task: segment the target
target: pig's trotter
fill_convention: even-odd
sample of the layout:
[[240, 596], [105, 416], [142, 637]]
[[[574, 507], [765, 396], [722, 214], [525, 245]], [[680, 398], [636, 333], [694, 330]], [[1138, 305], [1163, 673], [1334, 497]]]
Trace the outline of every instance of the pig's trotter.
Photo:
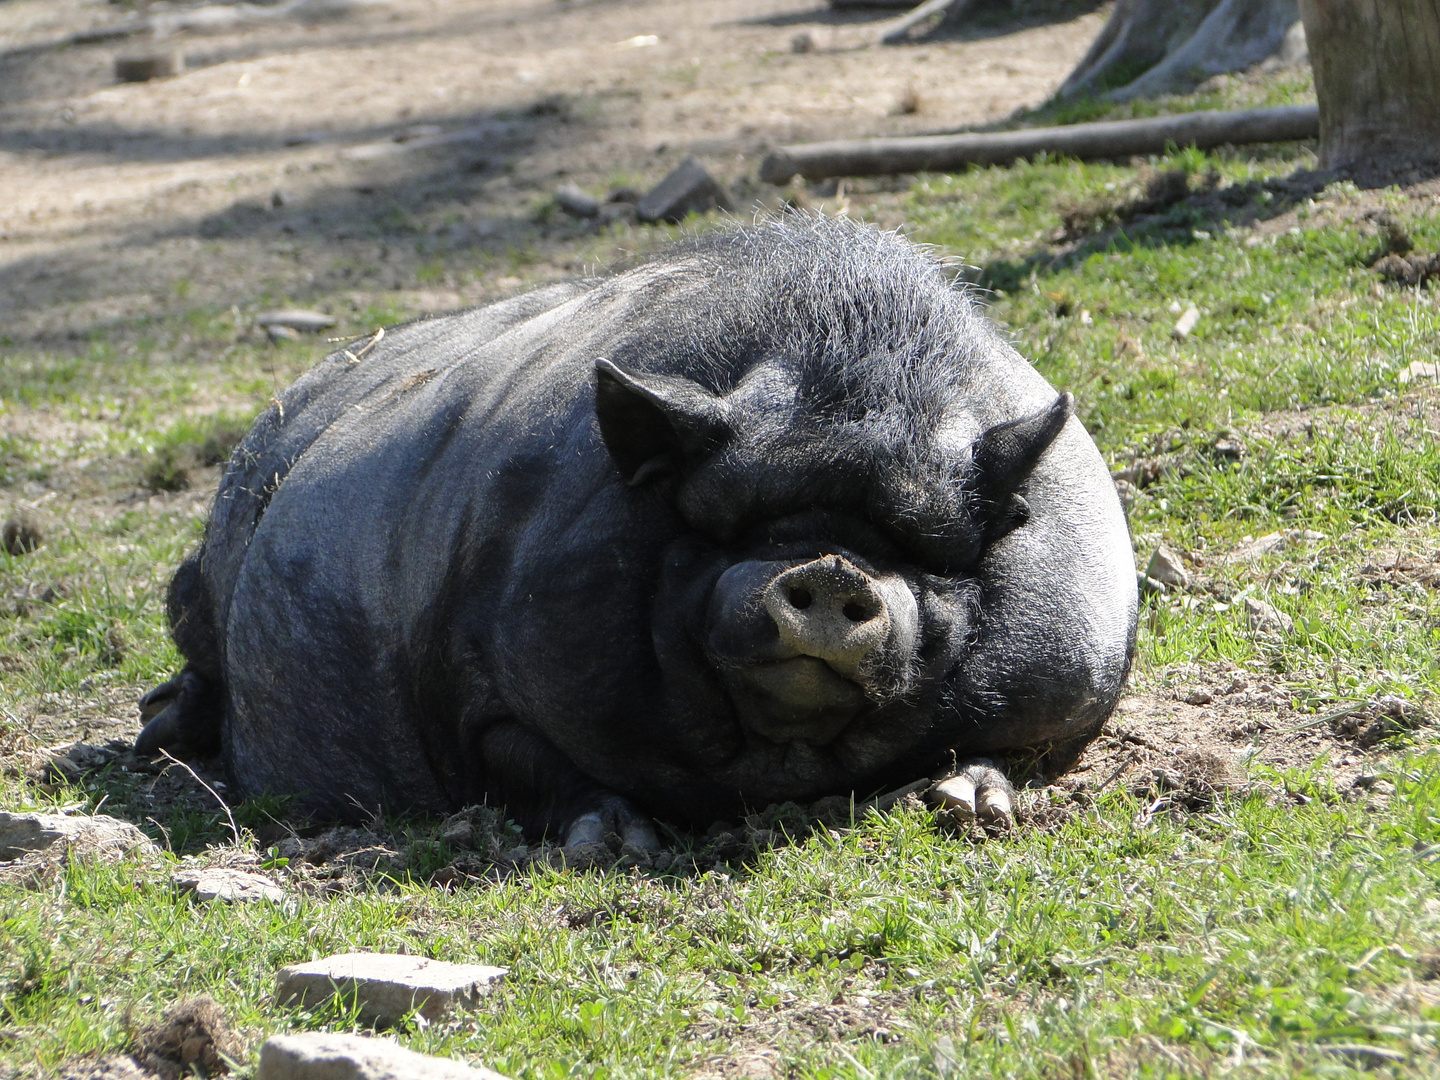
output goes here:
[[659, 850], [660, 846], [653, 820], [624, 798], [612, 795], [604, 798], [596, 808], [587, 811], [574, 818], [566, 830], [563, 847], [567, 856], [577, 856], [589, 845], [606, 843], [607, 835], [619, 836], [622, 854], [649, 854]]
[[187, 668], [178, 675], [145, 694], [139, 701], [140, 716], [146, 723], [135, 742], [135, 753], [142, 756], [153, 756], [164, 750], [182, 746], [189, 750], [204, 753], [218, 749], [217, 694], [211, 682], [191, 668]]
[[1013, 823], [1014, 791], [1009, 781], [993, 760], [982, 758], [973, 758], [962, 763], [956, 773], [940, 781], [931, 792], [931, 801], [940, 807], [961, 815], [975, 817], [985, 826], [1007, 827]]
[[138, 701], [141, 720], [147, 724], [163, 711], [175, 699], [181, 688], [183, 676], [176, 676], [145, 693]]

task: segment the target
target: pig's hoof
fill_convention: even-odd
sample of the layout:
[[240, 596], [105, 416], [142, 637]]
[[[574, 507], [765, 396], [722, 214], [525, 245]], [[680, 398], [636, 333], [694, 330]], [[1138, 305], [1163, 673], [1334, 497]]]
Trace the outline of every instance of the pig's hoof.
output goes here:
[[176, 676], [145, 693], [138, 701], [141, 720], [147, 724], [163, 711], [179, 695], [182, 685], [183, 676]]
[[219, 732], [215, 686], [192, 669], [187, 669], [144, 695], [139, 700], [140, 715], [144, 725], [135, 742], [135, 753], [141, 756], [153, 756], [164, 750], [182, 746], [193, 752], [212, 752], [219, 749]]
[[647, 856], [661, 849], [652, 819], [623, 798], [612, 796], [604, 800], [599, 807], [577, 816], [566, 830], [563, 847], [567, 859], [574, 861], [591, 861], [597, 845], [607, 848], [618, 837], [621, 856]]
[[1008, 780], [992, 760], [976, 757], [963, 763], [956, 773], [940, 781], [931, 791], [930, 798], [933, 803], [961, 818], [976, 819], [984, 826], [1004, 828], [1013, 824], [1014, 810], [1014, 791]]
[[182, 740], [179, 724], [180, 710], [176, 704], [172, 703], [166, 705], [148, 721], [136, 739], [134, 746], [135, 754], [142, 756], [153, 756], [168, 748], [178, 745]]

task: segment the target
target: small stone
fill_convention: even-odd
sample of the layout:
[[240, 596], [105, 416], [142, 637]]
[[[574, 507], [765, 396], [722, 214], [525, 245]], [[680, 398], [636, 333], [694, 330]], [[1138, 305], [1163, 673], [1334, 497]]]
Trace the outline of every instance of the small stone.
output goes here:
[[816, 47], [814, 36], [809, 31], [803, 31], [792, 36], [790, 44], [792, 53], [801, 54], [813, 52]]
[[600, 210], [600, 201], [573, 184], [566, 184], [556, 190], [554, 194], [555, 203], [565, 212], [575, 217], [587, 219], [596, 217]]
[[385, 1038], [321, 1032], [272, 1036], [261, 1048], [255, 1080], [507, 1080], [503, 1075], [487, 1068], [469, 1066], [457, 1060], [421, 1054], [408, 1050]]
[[277, 977], [276, 999], [279, 1004], [313, 1007], [337, 994], [356, 999], [363, 1023], [393, 1024], [415, 1011], [428, 1020], [434, 1020], [454, 1006], [472, 1007], [507, 974], [506, 968], [452, 963], [414, 956], [378, 953], [347, 953], [282, 968]]
[[462, 815], [447, 821], [442, 826], [442, 838], [448, 843], [455, 846], [468, 848], [472, 846], [473, 834], [473, 827], [471, 822]]
[[158, 78], [171, 77], [184, 71], [183, 55], [174, 49], [158, 52], [120, 56], [115, 57], [114, 66], [116, 78], [123, 82], [143, 82]]
[[1200, 318], [1200, 314], [1197, 307], [1192, 303], [1184, 312], [1177, 321], [1172, 330], [1172, 336], [1183, 342], [1192, 333]]
[[1416, 380], [1425, 379], [1440, 380], [1440, 363], [1417, 360], [1413, 361], [1399, 372], [1398, 379], [1404, 385]]
[[1145, 571], [1146, 577], [1169, 587], [1186, 588], [1189, 583], [1189, 577], [1180, 556], [1162, 545], [1156, 548]]
[[1212, 693], [1207, 690], [1202, 689], [1198, 689], [1189, 693], [1184, 699], [1185, 703], [1194, 706], [1200, 706], [1207, 705], [1213, 702], [1214, 698]]
[[1231, 434], [1223, 434], [1212, 444], [1212, 451], [1218, 458], [1237, 461], [1244, 457], [1245, 451], [1244, 443], [1237, 437]]
[[1247, 596], [1244, 603], [1249, 629], [1253, 632], [1272, 632], [1289, 633], [1293, 628], [1293, 619], [1268, 603]]
[[285, 895], [273, 880], [263, 875], [233, 868], [209, 867], [209, 868], [181, 870], [172, 875], [172, 884], [181, 893], [194, 893], [199, 902], [206, 903], [218, 900], [229, 903], [242, 903], [260, 900], [281, 901]]
[[696, 157], [689, 156], [639, 201], [636, 215], [644, 222], [663, 221], [677, 223], [693, 212], [702, 212], [712, 209], [731, 210], [733, 204], [727, 191]]
[[11, 813], [0, 811], [0, 860], [13, 860], [33, 852], [47, 852], [62, 847], [105, 855], [118, 855], [133, 851], [147, 853], [159, 850], [134, 824], [104, 815], [68, 815], [35, 813]]
[[322, 312], [308, 310], [284, 309], [258, 313], [256, 317], [256, 324], [268, 329], [273, 326], [304, 332], [318, 332], [336, 325], [336, 319]]

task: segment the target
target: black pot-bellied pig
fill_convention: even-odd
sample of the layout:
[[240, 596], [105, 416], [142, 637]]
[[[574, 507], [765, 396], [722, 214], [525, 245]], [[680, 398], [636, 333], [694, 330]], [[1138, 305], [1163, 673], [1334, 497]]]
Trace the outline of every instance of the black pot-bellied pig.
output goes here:
[[[203, 543], [174, 576], [168, 610], [186, 668], [141, 703], [149, 721], [136, 748], [219, 749], [238, 792], [292, 794], [306, 811], [345, 818], [383, 807], [441, 811], [481, 802], [503, 805], [526, 828], [585, 842], [612, 830], [633, 844], [654, 843], [648, 815], [697, 824], [774, 802], [877, 790], [921, 776], [947, 761], [1088, 738], [1115, 706], [1133, 651], [1136, 577], [1125, 522], [1107, 469], [1071, 408], [998, 334], [930, 257], [901, 238], [842, 221], [797, 217], [693, 240], [613, 278], [550, 287], [498, 304], [415, 322], [322, 361], [265, 411], [229, 461]], [[998, 772], [979, 770], [980, 787], [1005, 785]]]

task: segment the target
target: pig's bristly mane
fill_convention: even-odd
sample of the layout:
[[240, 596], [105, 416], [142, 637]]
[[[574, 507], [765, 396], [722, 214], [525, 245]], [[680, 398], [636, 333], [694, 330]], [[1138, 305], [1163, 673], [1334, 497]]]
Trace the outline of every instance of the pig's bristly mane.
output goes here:
[[700, 380], [719, 395], [730, 392], [762, 357], [783, 357], [795, 381], [797, 407], [827, 424], [859, 423], [884, 429], [897, 442], [927, 441], [951, 403], [964, 396], [974, 368], [993, 347], [995, 332], [967, 297], [950, 283], [939, 261], [901, 237], [846, 220], [791, 215], [758, 228], [723, 232], [689, 241], [690, 271], [670, 280], [683, 288], [685, 278], [703, 280], [663, 352], [684, 359], [693, 374], [697, 357], [702, 360]]

